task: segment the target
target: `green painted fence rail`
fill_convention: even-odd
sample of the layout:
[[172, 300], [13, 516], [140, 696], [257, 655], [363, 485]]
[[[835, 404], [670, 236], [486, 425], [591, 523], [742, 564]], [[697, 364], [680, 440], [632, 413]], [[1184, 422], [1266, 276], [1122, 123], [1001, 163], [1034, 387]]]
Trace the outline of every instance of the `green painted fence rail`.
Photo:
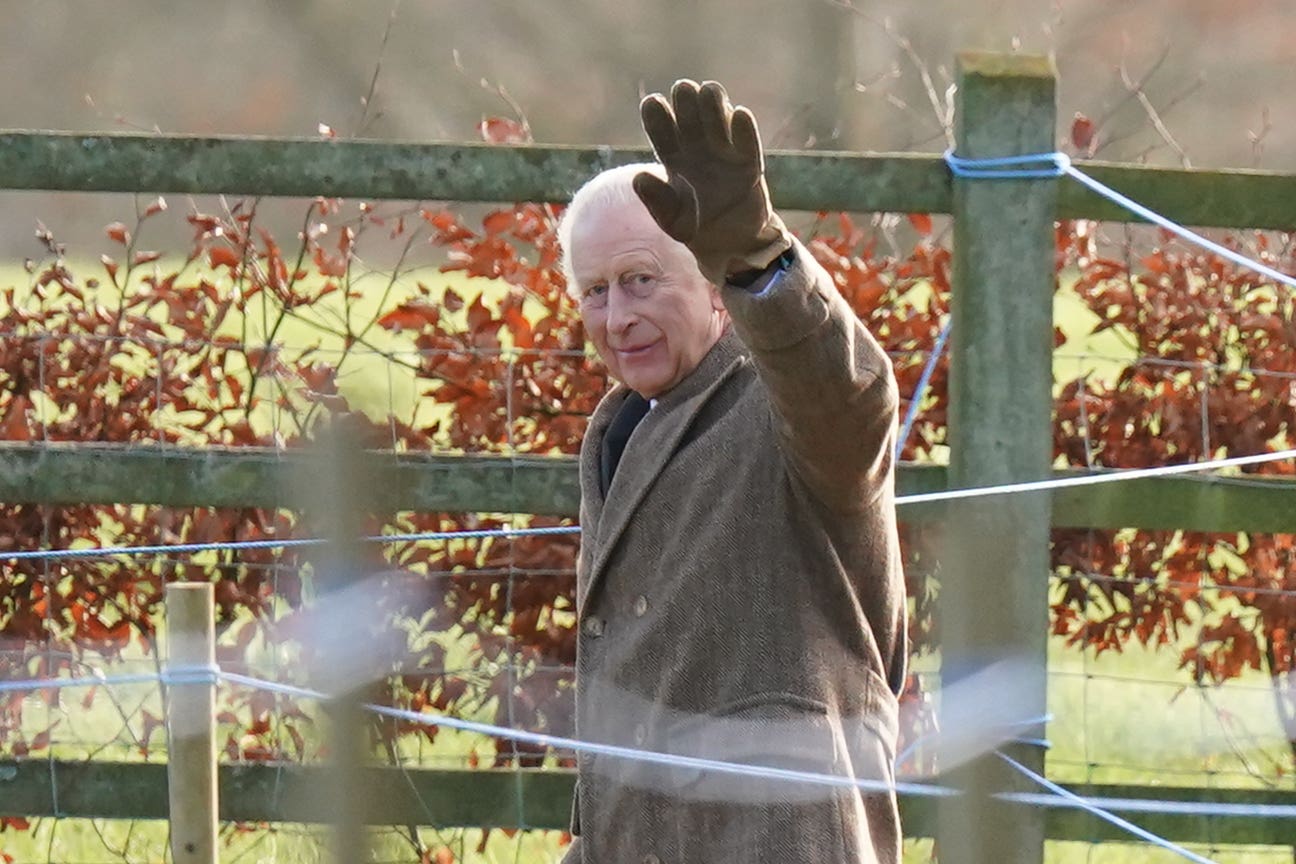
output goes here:
[[[325, 458], [300, 451], [219, 449], [107, 448], [81, 444], [42, 446], [0, 444], [0, 502], [55, 504], [148, 504], [177, 507], [293, 507], [296, 484]], [[506, 512], [575, 517], [580, 499], [574, 458], [515, 458], [496, 456], [454, 456], [374, 452], [365, 466], [379, 508], [385, 511], [460, 512]]]
[[[108, 448], [77, 444], [33, 445], [0, 443], [0, 502], [38, 504], [144, 504], [174, 507], [290, 507], [294, 480], [304, 475], [316, 458], [301, 451], [220, 449]], [[1250, 476], [1216, 478], [1188, 475], [1058, 489], [1053, 493], [1053, 526], [1068, 528], [1127, 528], [1280, 533], [1296, 531], [1296, 480]], [[368, 469], [381, 506], [385, 511], [458, 512], [501, 512], [574, 517], [578, 515], [579, 491], [574, 457], [447, 456], [374, 452]], [[948, 488], [945, 467], [905, 464], [899, 469], [898, 488], [900, 495], [940, 491]], [[945, 504], [900, 505], [899, 518], [910, 523], [942, 519]], [[1078, 472], [1056, 472], [1059, 477], [1075, 476]]]
[[[375, 767], [366, 769], [365, 786], [382, 792], [354, 801], [369, 824], [548, 829], [564, 830], [568, 825], [574, 775], [567, 771], [544, 769], [466, 771]], [[0, 761], [0, 816], [123, 819], [167, 819], [166, 764], [27, 759]], [[1139, 825], [1178, 843], [1279, 845], [1292, 842], [1291, 820], [1263, 816], [1262, 805], [1296, 806], [1296, 790], [1209, 789], [1073, 783], [1066, 788], [1087, 797], [1228, 805], [1233, 808], [1256, 808], [1253, 812], [1208, 816], [1184, 813], [1124, 813]], [[328, 821], [327, 803], [318, 793], [330, 783], [328, 766], [242, 764], [220, 766], [220, 816], [224, 821], [317, 823]], [[1082, 811], [1052, 807], [1045, 814], [1045, 835], [1053, 840], [1128, 841], [1130, 835]], [[932, 836], [936, 823], [935, 798], [901, 795], [901, 808], [906, 837]]]
[[[0, 131], [0, 189], [99, 192], [218, 193], [276, 196], [503, 202], [567, 200], [581, 182], [602, 168], [650, 157], [646, 149], [529, 145], [513, 146], [274, 138], [199, 137], [129, 133], [102, 134]], [[950, 213], [953, 183], [941, 156], [932, 154], [770, 152], [767, 172], [776, 204], [784, 209]], [[1196, 227], [1296, 229], [1296, 175], [1254, 170], [1185, 170], [1086, 162], [1079, 165], [1093, 177], [1170, 218]], [[1058, 217], [1139, 222], [1126, 211], [1072, 181], [1060, 180]]]

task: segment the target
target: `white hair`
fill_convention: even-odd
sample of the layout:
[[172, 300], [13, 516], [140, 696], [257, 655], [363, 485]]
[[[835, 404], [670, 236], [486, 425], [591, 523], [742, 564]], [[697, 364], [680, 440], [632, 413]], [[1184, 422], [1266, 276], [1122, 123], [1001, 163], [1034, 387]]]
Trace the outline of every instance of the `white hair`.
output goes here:
[[572, 235], [575, 227], [582, 218], [601, 213], [606, 207], [643, 206], [632, 186], [634, 177], [641, 173], [649, 173], [666, 180], [666, 170], [657, 162], [628, 164], [604, 170], [582, 185], [573, 196], [556, 229], [561, 251], [561, 264], [568, 294], [578, 298], [579, 292], [570, 259]]

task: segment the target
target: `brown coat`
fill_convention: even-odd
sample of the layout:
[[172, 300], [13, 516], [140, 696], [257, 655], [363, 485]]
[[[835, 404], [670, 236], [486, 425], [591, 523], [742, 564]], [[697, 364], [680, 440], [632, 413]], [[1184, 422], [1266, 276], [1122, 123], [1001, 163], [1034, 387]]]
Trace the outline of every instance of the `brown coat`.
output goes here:
[[[578, 574], [577, 734], [583, 739], [669, 754], [878, 781], [891, 781], [897, 723], [895, 694], [903, 681], [906, 647], [904, 589], [895, 527], [893, 459], [897, 398], [890, 362], [803, 246], [795, 261], [764, 295], [727, 286], [723, 297], [734, 324], [690, 375], [658, 401], [633, 433], [605, 501], [599, 487], [599, 457], [605, 430], [628, 392], [615, 388], [596, 409], [580, 455], [583, 539]], [[749, 864], [756, 862], [891, 862], [899, 860], [899, 825], [894, 794], [781, 779], [738, 777], [691, 764], [664, 766], [587, 752], [580, 756], [573, 828], [579, 837], [564, 860], [586, 864]]]

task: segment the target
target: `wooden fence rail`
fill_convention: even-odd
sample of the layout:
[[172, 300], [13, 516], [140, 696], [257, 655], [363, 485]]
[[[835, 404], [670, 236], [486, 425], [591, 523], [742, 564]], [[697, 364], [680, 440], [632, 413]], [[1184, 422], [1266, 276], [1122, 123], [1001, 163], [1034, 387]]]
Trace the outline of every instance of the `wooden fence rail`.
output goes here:
[[[354, 799], [365, 822], [377, 825], [522, 828], [567, 830], [574, 773], [547, 769], [495, 770], [447, 770], [377, 767], [367, 769], [366, 787], [385, 790], [382, 796]], [[0, 760], [0, 816], [124, 819], [167, 819], [166, 764], [41, 759]], [[1265, 816], [1264, 806], [1296, 806], [1296, 791], [1223, 789], [1107, 784], [1067, 784], [1067, 788], [1078, 795], [1108, 799], [1162, 800], [1182, 804], [1223, 804], [1253, 810], [1209, 817], [1193, 813], [1125, 814], [1147, 829], [1178, 843], [1280, 845], [1292, 842], [1291, 821]], [[227, 821], [323, 823], [330, 819], [330, 803], [319, 791], [329, 787], [328, 767], [287, 764], [225, 764], [219, 768], [220, 818]], [[1045, 815], [1046, 837], [1056, 840], [1129, 841], [1130, 835], [1078, 809], [1050, 808]], [[936, 825], [935, 798], [901, 795], [901, 809], [906, 837], [933, 836]]]
[[[635, 148], [416, 143], [278, 138], [201, 137], [123, 133], [93, 135], [39, 131], [0, 131], [0, 189], [93, 192], [220, 193], [268, 196], [499, 202], [565, 202], [582, 182], [601, 168], [651, 158], [648, 151]], [[767, 159], [769, 182], [776, 205], [787, 210], [951, 213], [953, 200], [952, 180], [942, 158], [935, 154], [770, 152]], [[1085, 161], [1077, 164], [1097, 179], [1175, 221], [1202, 227], [1296, 230], [1296, 175], [1258, 170], [1181, 170]], [[1122, 222], [1139, 221], [1125, 210], [1074, 182], [1062, 181], [1058, 188], [1058, 217]]]
[[[172, 507], [292, 507], [287, 491], [312, 455], [299, 450], [279, 451], [259, 448], [193, 449], [52, 444], [0, 444], [0, 502], [35, 504], [142, 504]], [[1272, 477], [1225, 478], [1187, 475], [1058, 489], [1052, 494], [1054, 527], [1169, 529], [1214, 532], [1292, 532], [1296, 511], [1296, 481]], [[450, 456], [412, 453], [373, 452], [369, 466], [381, 507], [387, 511], [462, 512], [501, 512], [573, 517], [578, 514], [579, 496], [575, 457]], [[949, 487], [945, 465], [904, 464], [898, 471], [898, 492], [905, 495], [942, 491]], [[948, 505], [940, 503], [900, 504], [900, 519], [912, 523], [942, 519]], [[1077, 471], [1060, 471], [1058, 477], [1076, 476]]]

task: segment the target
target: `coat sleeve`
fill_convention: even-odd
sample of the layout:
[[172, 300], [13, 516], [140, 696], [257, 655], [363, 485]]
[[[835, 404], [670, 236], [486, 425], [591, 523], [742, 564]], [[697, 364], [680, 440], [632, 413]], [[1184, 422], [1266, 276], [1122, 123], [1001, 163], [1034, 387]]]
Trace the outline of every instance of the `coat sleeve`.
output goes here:
[[856, 510], [874, 505], [878, 496], [888, 490], [893, 458], [898, 398], [890, 360], [839, 293], [825, 270], [799, 241], [794, 241], [794, 260], [770, 279], [749, 289], [726, 285], [722, 295], [738, 335], [750, 350], [775, 412], [774, 423], [781, 445], [793, 469], [813, 493], [827, 505], [840, 510]]

